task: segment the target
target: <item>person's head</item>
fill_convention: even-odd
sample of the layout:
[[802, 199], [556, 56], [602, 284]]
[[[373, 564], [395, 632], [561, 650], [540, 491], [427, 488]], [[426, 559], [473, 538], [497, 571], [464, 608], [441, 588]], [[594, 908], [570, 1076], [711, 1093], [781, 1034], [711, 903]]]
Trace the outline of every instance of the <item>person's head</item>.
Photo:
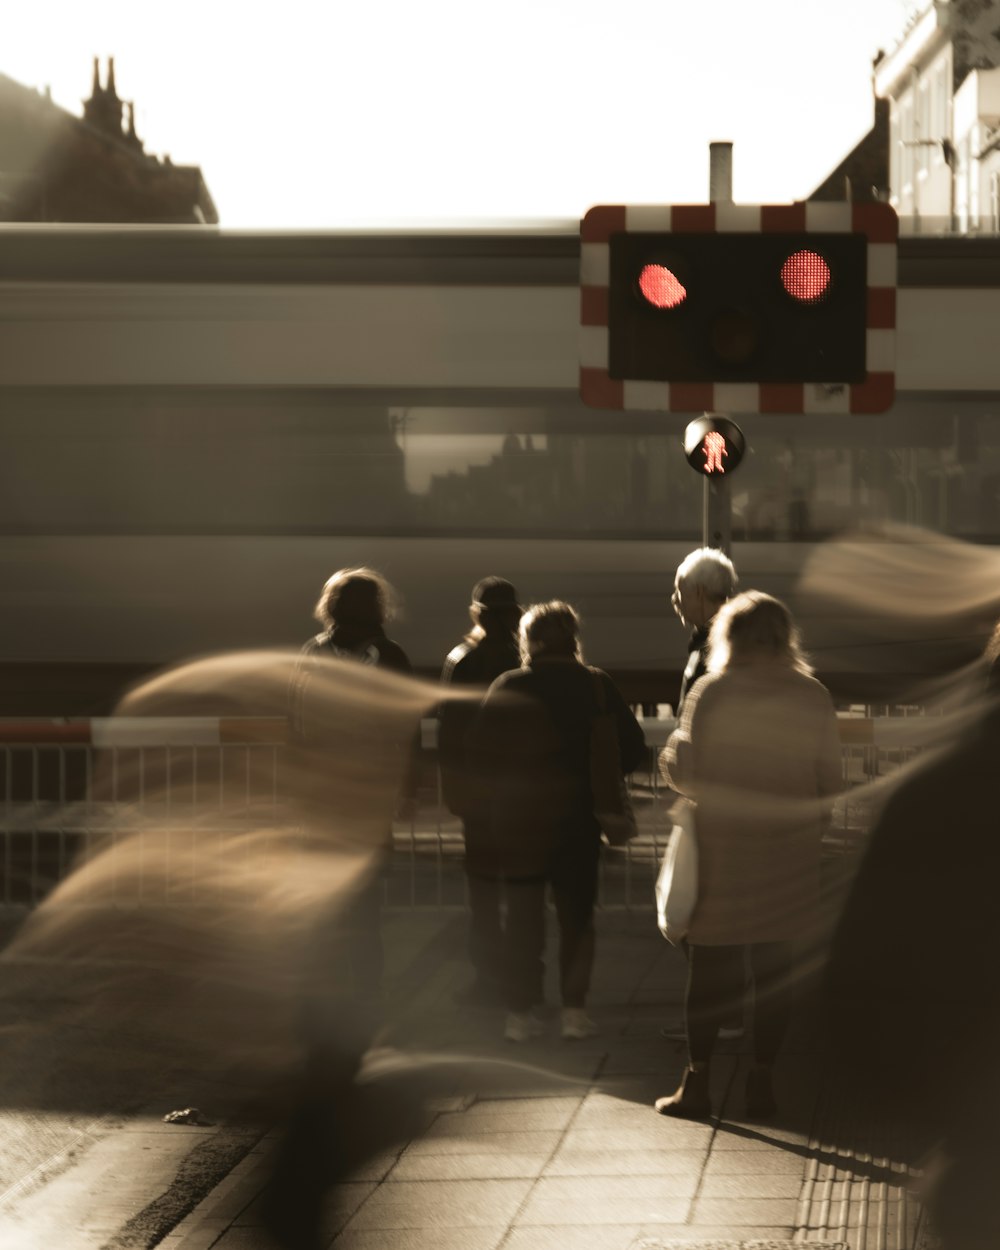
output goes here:
[[675, 611], [683, 624], [696, 629], [706, 628], [723, 604], [735, 593], [738, 580], [733, 564], [722, 551], [712, 548], [700, 548], [689, 553], [677, 568], [671, 601]]
[[709, 655], [707, 667], [709, 672], [720, 672], [730, 667], [765, 662], [779, 662], [806, 674], [813, 672], [801, 648], [799, 632], [787, 607], [783, 602], [763, 592], [751, 590], [737, 595], [722, 606], [713, 620], [709, 637]]
[[340, 626], [359, 631], [377, 631], [392, 617], [394, 608], [394, 593], [391, 586], [381, 574], [369, 568], [347, 568], [334, 573], [324, 585], [314, 611], [315, 619], [328, 629]]
[[521, 619], [519, 627], [519, 640], [522, 663], [527, 664], [534, 658], [541, 656], [582, 660], [582, 651], [580, 639], [580, 619], [573, 607], [561, 600], [528, 606]]
[[485, 636], [516, 635], [521, 612], [514, 586], [507, 580], [497, 576], [489, 576], [480, 580], [473, 589], [469, 612], [473, 628], [468, 636], [469, 641], [476, 641]]

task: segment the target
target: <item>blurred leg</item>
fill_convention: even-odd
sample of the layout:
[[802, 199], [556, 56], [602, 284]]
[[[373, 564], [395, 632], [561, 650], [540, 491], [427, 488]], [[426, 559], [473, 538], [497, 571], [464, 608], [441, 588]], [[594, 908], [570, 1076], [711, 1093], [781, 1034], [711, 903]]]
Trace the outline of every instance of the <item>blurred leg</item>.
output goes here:
[[553, 892], [559, 927], [559, 951], [561, 1000], [564, 1008], [583, 1008], [589, 990], [595, 954], [595, 934], [593, 918], [597, 891], [600, 843], [596, 839], [586, 841], [559, 855], [554, 864], [552, 875]]
[[504, 939], [505, 961], [505, 992], [509, 1011], [516, 1013], [527, 1013], [534, 1004], [542, 1001], [544, 995], [545, 877], [508, 879], [505, 883], [507, 915]]
[[754, 1053], [757, 1064], [771, 1066], [775, 1060], [788, 1029], [796, 988], [792, 985], [793, 945], [787, 942], [753, 944], [749, 947], [751, 969], [754, 983]]
[[475, 973], [476, 982], [491, 986], [500, 986], [503, 973], [503, 936], [501, 918], [501, 882], [494, 855], [490, 854], [490, 822], [466, 817], [464, 824], [465, 850], [465, 865], [470, 913], [469, 944], [469, 958]]
[[503, 933], [501, 923], [501, 881], [496, 877], [469, 875], [467, 880], [470, 914], [469, 953], [477, 981], [498, 986], [502, 981], [503, 960]]
[[709, 946], [691, 944], [688, 950], [689, 957], [686, 1002], [686, 1018], [690, 1063], [706, 1063], [712, 1054], [719, 1029], [732, 1014], [734, 1002], [742, 999], [744, 979], [744, 946]]

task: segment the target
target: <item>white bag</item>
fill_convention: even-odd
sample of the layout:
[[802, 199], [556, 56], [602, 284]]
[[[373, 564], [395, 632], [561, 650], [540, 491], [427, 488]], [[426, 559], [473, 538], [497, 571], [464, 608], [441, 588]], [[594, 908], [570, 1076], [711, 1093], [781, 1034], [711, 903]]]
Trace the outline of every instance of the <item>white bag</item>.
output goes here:
[[661, 864], [656, 884], [656, 898], [659, 930], [669, 943], [677, 946], [687, 934], [697, 900], [698, 888], [698, 853], [694, 822], [695, 805], [685, 799], [680, 799], [672, 810], [673, 830]]

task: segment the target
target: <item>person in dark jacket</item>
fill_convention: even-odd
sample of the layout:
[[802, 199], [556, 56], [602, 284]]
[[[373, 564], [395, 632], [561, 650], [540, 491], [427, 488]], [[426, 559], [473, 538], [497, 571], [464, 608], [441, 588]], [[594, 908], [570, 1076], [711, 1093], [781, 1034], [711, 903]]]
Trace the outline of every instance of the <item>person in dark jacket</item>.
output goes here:
[[988, 646], [986, 696], [973, 721], [951, 747], [926, 758], [898, 784], [875, 823], [833, 937], [825, 981], [833, 1053], [846, 1068], [846, 1088], [868, 1121], [888, 1126], [911, 1143], [911, 1162], [924, 1165], [924, 1203], [944, 1250], [994, 1250], [1000, 1243], [1000, 1209], [994, 1193], [1000, 1162], [996, 1125], [1000, 1114], [1000, 980], [1000, 926], [997, 921], [997, 884], [1000, 879], [1000, 840], [997, 836], [997, 763], [1000, 758], [1000, 634]]
[[551, 887], [558, 917], [562, 1036], [583, 1039], [597, 1032], [585, 1009], [595, 950], [594, 920], [601, 832], [594, 811], [590, 777], [591, 726], [599, 707], [595, 682], [603, 685], [604, 703], [616, 722], [622, 772], [628, 773], [638, 766], [646, 749], [642, 730], [609, 676], [582, 663], [579, 617], [569, 604], [555, 601], [528, 608], [519, 625], [522, 667], [499, 677], [490, 688], [469, 735], [470, 754], [489, 787], [491, 829], [499, 849], [507, 900], [505, 943], [506, 1039], [519, 1043], [543, 1031], [530, 1008], [543, 998], [545, 888]]
[[412, 672], [410, 661], [401, 647], [385, 635], [385, 624], [393, 614], [395, 596], [392, 588], [382, 575], [369, 568], [346, 568], [335, 573], [325, 582], [314, 611], [315, 618], [323, 627], [323, 631], [304, 645], [302, 656], [331, 654], [344, 658], [352, 658], [366, 664], [408, 674]]
[[[465, 849], [465, 865], [470, 913], [469, 953], [474, 975], [473, 982], [455, 997], [469, 1004], [501, 1002], [503, 948], [500, 867], [490, 835], [488, 799], [466, 756], [466, 736], [478, 709], [474, 702], [456, 700], [442, 704], [439, 714], [439, 758], [444, 802], [450, 811], [462, 819]], [[442, 683], [456, 686], [481, 686], [484, 690], [503, 673], [521, 665], [517, 633], [521, 611], [514, 586], [502, 577], [490, 576], [479, 581], [473, 589], [469, 611], [472, 629], [447, 656], [441, 676]]]
[[691, 631], [688, 646], [688, 660], [682, 678], [675, 716], [679, 722], [687, 692], [706, 671], [709, 633], [712, 621], [720, 608], [735, 594], [738, 582], [734, 566], [722, 551], [712, 548], [699, 548], [689, 553], [677, 568], [671, 603], [681, 623]]
[[[368, 567], [340, 569], [325, 582], [313, 614], [325, 629], [304, 645], [291, 683], [291, 730], [297, 741], [322, 746], [322, 728], [310, 717], [310, 685], [319, 665], [334, 657], [403, 674], [412, 674], [412, 665], [401, 646], [386, 636], [385, 623], [392, 616], [395, 594], [387, 579]], [[359, 1013], [370, 1020], [373, 1033], [381, 1013], [381, 989], [384, 961], [381, 933], [382, 872], [374, 874], [371, 884], [357, 894], [347, 921], [342, 924], [352, 972], [353, 992]], [[413, 814], [418, 776], [416, 744], [401, 769], [404, 778], [397, 801], [397, 816], [405, 819]], [[381, 854], [384, 870], [392, 848], [391, 829], [386, 829]]]

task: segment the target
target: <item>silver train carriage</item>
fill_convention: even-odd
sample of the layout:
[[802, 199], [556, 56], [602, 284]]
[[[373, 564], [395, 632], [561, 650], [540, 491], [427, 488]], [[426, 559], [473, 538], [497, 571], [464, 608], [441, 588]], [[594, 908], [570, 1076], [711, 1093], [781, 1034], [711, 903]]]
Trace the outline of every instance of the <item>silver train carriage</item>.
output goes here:
[[[390, 628], [421, 671], [433, 674], [466, 626], [470, 586], [485, 573], [514, 580], [524, 602], [561, 597], [581, 610], [588, 659], [613, 672], [634, 702], [673, 702], [687, 643], [668, 603], [674, 568], [700, 539], [702, 482], [685, 463], [680, 436], [691, 414], [598, 412], [577, 399], [579, 241], [573, 222], [404, 233], [245, 234], [206, 228], [0, 227], [0, 552], [0, 714], [84, 714], [108, 708], [126, 680], [158, 666], [207, 651], [298, 644], [315, 629], [310, 614], [321, 584], [336, 567], [370, 563], [398, 587], [403, 612]], [[732, 480], [733, 554], [743, 583], [779, 594], [801, 614], [807, 650], [842, 699], [890, 698], [894, 681], [962, 662], [982, 646], [981, 621], [929, 639], [871, 641], [842, 617], [797, 598], [797, 577], [820, 543], [862, 520], [896, 520], [988, 545], [1000, 535], [1000, 366], [991, 329], [1000, 313], [1000, 243], [993, 239], [913, 238], [901, 241], [896, 405], [884, 416], [747, 416], [748, 455]]]

